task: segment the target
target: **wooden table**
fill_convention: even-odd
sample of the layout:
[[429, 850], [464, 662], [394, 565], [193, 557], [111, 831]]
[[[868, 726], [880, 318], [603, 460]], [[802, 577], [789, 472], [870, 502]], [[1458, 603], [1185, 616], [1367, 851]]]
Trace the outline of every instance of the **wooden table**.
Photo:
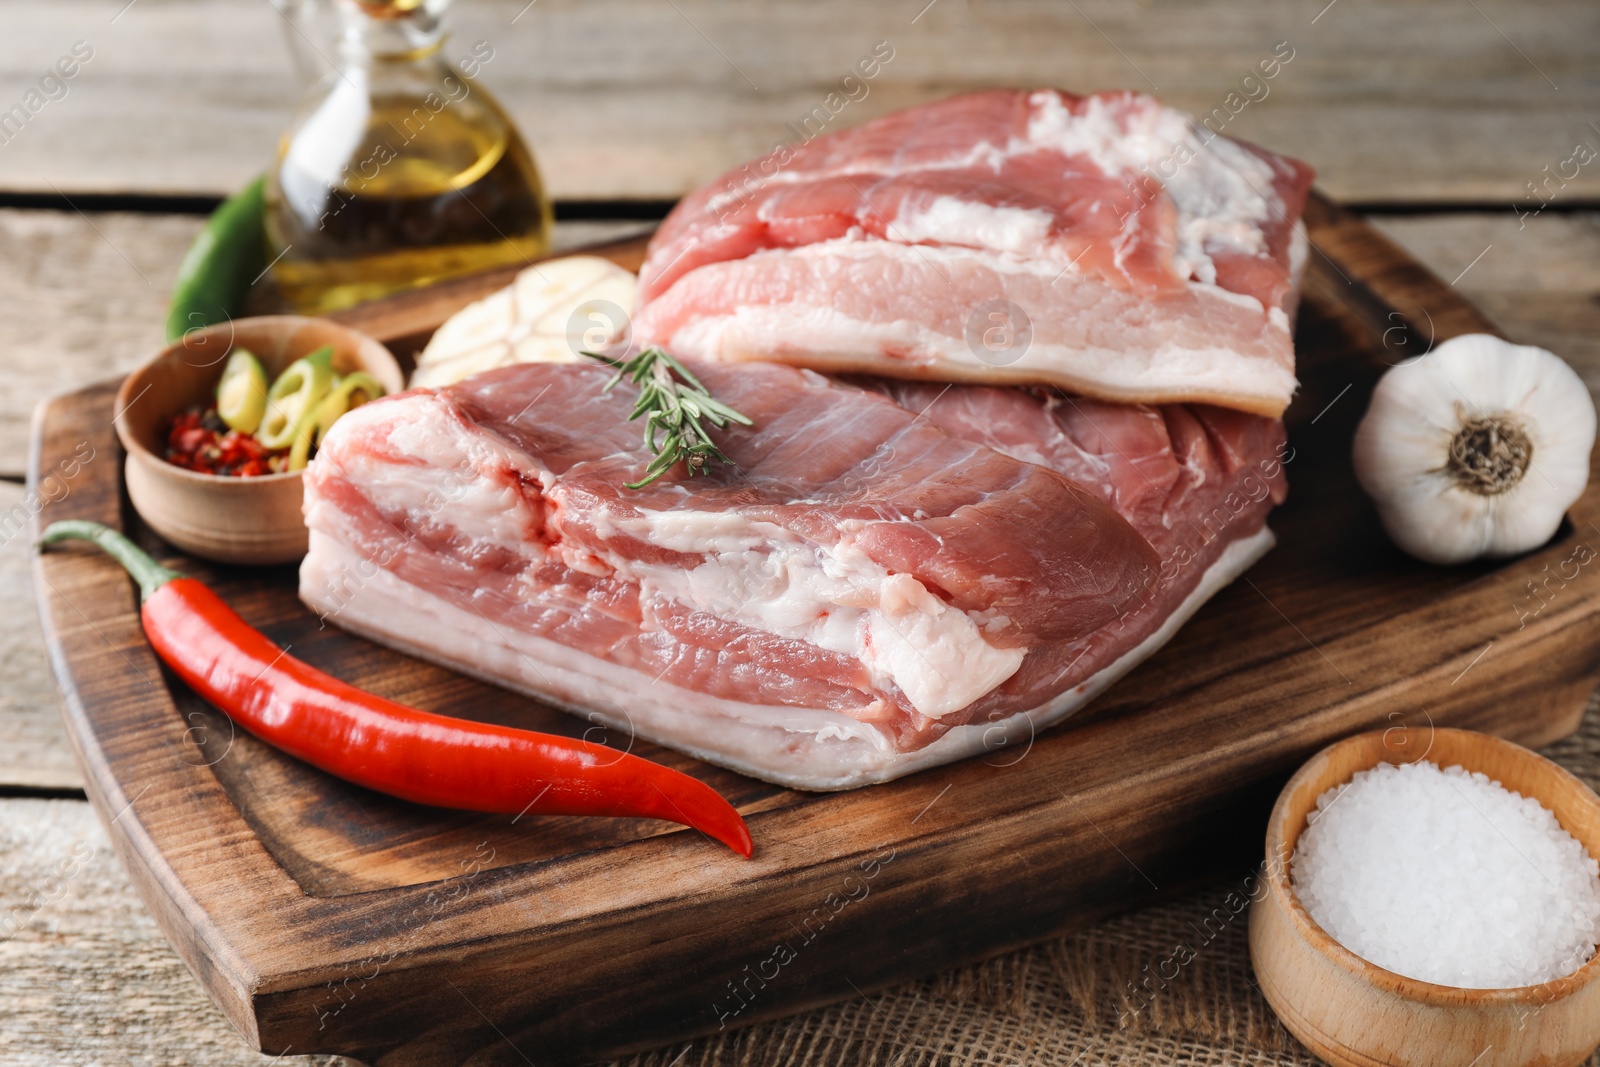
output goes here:
[[[1380, 227], [1474, 300], [1514, 338], [1555, 349], [1600, 390], [1600, 160], [1573, 168], [1575, 145], [1600, 150], [1600, 6], [1589, 0], [1531, 6], [1504, 0], [1202, 2], [927, 0], [866, 5], [835, 0], [771, 0], [724, 6], [693, 0], [461, 0], [453, 50], [483, 39], [495, 50], [482, 75], [529, 134], [562, 207], [557, 241], [568, 247], [632, 230], [694, 184], [785, 136], [879, 40], [895, 51], [868, 93], [831, 119], [835, 127], [964, 88], [1003, 84], [1147, 88], [1196, 113], [1240, 106], [1226, 128], [1313, 162], [1328, 193], [1370, 209]], [[79, 39], [95, 50], [76, 78], [0, 148], [0, 323], [5, 323], [0, 431], [0, 749], [0, 1061], [22, 1063], [238, 1064], [268, 1060], [246, 1049], [192, 981], [140, 905], [82, 794], [34, 617], [22, 525], [31, 499], [23, 484], [29, 411], [46, 394], [126, 371], [158, 347], [167, 289], [207, 207], [262, 167], [297, 95], [276, 12], [263, 0], [62, 0], [51, 4], [0, 3], [0, 110], [18, 100]], [[1240, 81], [1282, 42], [1293, 55], [1265, 93]]]

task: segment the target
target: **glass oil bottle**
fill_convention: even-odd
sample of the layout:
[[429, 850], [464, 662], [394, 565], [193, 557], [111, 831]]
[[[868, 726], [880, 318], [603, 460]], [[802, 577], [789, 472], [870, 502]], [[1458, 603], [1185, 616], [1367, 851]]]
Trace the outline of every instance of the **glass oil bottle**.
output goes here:
[[[483, 87], [443, 57], [445, 0], [333, 0], [339, 26], [337, 69], [318, 80], [282, 141], [267, 186], [267, 240], [273, 278], [286, 300], [300, 313], [319, 314], [463, 274], [531, 260], [547, 248], [552, 216], [533, 157], [509, 119]], [[461, 66], [476, 73], [494, 56], [492, 47], [481, 41]], [[305, 64], [309, 41], [304, 18], [290, 21]]]

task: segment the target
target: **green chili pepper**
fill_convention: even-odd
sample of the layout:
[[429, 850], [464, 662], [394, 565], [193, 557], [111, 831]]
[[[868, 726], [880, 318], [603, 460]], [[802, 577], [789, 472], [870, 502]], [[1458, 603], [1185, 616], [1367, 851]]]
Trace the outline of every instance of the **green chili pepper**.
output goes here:
[[267, 408], [268, 385], [264, 369], [258, 359], [248, 350], [241, 347], [234, 350], [230, 356], [219, 382], [216, 395], [218, 415], [229, 428], [245, 434], [254, 434], [260, 425]]
[[350, 410], [385, 394], [384, 387], [367, 373], [358, 371], [338, 380], [330, 393], [319, 402], [309, 417], [302, 419], [297, 428], [289, 459], [288, 470], [302, 469], [309, 461], [312, 445], [320, 446], [325, 435], [335, 422]]
[[173, 342], [189, 330], [228, 320], [238, 311], [251, 284], [262, 274], [267, 265], [264, 232], [264, 177], [260, 177], [217, 207], [184, 257], [174, 286], [166, 326], [167, 339]]
[[316, 406], [332, 389], [334, 378], [331, 364], [333, 348], [326, 345], [287, 366], [268, 390], [266, 412], [256, 433], [257, 438], [263, 446], [274, 449], [290, 447], [299, 433], [303, 422], [311, 417]]

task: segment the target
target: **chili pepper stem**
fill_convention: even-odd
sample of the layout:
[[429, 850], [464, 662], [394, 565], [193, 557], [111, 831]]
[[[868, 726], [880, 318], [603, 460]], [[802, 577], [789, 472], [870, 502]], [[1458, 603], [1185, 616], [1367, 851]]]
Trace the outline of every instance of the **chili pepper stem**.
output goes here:
[[166, 584], [182, 575], [161, 565], [121, 533], [102, 524], [85, 520], [62, 520], [50, 524], [43, 532], [36, 546], [40, 546], [73, 539], [90, 541], [118, 561], [140, 586], [141, 603]]

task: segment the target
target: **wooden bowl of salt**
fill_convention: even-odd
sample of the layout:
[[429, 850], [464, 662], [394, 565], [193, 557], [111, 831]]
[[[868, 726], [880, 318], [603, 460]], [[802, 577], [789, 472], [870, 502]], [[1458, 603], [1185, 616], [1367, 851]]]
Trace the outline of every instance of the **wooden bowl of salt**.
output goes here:
[[[1310, 823], [1332, 811], [1350, 795], [1354, 811], [1366, 803], [1353, 790], [1331, 795], [1319, 811], [1318, 798], [1381, 764], [1394, 765], [1362, 778], [1368, 783], [1408, 776], [1439, 782], [1438, 769], [1456, 767], [1482, 774], [1509, 791], [1537, 801], [1592, 857], [1600, 856], [1600, 797], [1564, 769], [1521, 746], [1471, 730], [1398, 728], [1354, 736], [1324, 749], [1299, 770], [1280, 794], [1268, 823], [1263, 890], [1251, 906], [1249, 948], [1261, 991], [1286, 1027], [1318, 1056], [1337, 1067], [1575, 1065], [1586, 1061], [1600, 1040], [1600, 953], [1568, 972], [1534, 984], [1479, 989], [1418, 979], [1375, 964], [1334, 938], [1320, 925], [1297, 893], [1296, 883], [1333, 926], [1349, 922], [1349, 912], [1328, 913], [1327, 894], [1308, 878], [1327, 878], [1327, 853], [1295, 852]], [[1445, 925], [1457, 921], [1448, 909], [1474, 919], [1472, 941], [1455, 947], [1460, 958], [1494, 942], [1497, 924], [1472, 916], [1473, 908], [1514, 905], [1503, 892], [1490, 899], [1469, 898], [1443, 886], [1433, 893], [1408, 896], [1407, 902], [1438, 910]], [[1515, 850], [1515, 826], [1484, 801], [1484, 783], [1446, 770], [1453, 791], [1461, 794], [1463, 822], [1490, 815], [1489, 828]], [[1529, 870], [1555, 888], [1582, 885], [1557, 871]], [[1386, 927], [1381, 917], [1354, 930], [1365, 938]], [[1345, 809], [1344, 847], [1352, 841], [1352, 809]], [[1327, 849], [1328, 825], [1318, 830], [1315, 849]], [[1351, 896], [1364, 896], [1369, 881], [1351, 885]], [[1431, 844], [1418, 841], [1416, 855], [1427, 858]], [[1380, 956], [1397, 950], [1378, 945]]]

